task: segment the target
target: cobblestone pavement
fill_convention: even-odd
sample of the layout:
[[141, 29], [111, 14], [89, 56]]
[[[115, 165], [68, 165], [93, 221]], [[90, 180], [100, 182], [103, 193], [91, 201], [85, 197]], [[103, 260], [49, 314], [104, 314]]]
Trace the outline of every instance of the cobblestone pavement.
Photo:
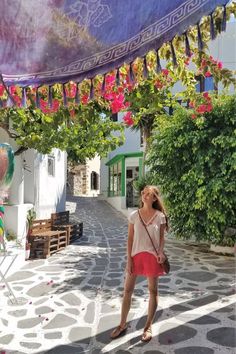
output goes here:
[[148, 295], [145, 278], [138, 279], [129, 320], [129, 327], [125, 336], [113, 341], [109, 340], [109, 332], [118, 324], [125, 265], [125, 246], [127, 235], [127, 219], [103, 201], [92, 198], [72, 198], [69, 205], [73, 207], [73, 202], [78, 204], [74, 217], [84, 222], [84, 234], [82, 239], [46, 260], [28, 261], [25, 266], [8, 279], [18, 299], [18, 305], [12, 304], [5, 287], [0, 287], [0, 348], [3, 353], [32, 353], [53, 354], [108, 353], [126, 354], [130, 353], [163, 354], [223, 354], [234, 353], [236, 345], [235, 322], [236, 318], [235, 307], [236, 296], [234, 287], [235, 277], [235, 262], [233, 257], [218, 256], [208, 252], [205, 247], [168, 239], [167, 248], [172, 267], [171, 275], [160, 278], [159, 285], [159, 306], [153, 328], [153, 339], [149, 344], [143, 344], [140, 339], [146, 315]]

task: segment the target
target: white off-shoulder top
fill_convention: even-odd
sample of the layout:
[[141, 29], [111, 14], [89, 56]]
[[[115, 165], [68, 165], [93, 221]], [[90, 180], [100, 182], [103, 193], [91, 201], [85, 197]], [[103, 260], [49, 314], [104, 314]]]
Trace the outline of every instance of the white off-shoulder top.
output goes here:
[[[132, 257], [141, 252], [148, 252], [156, 256], [157, 256], [150, 239], [139, 217], [138, 210], [135, 210], [129, 215], [128, 219], [129, 223], [134, 224], [134, 233], [132, 249], [131, 253], [131, 257]], [[151, 219], [146, 223], [145, 223], [150, 235], [158, 252], [158, 250], [160, 243], [160, 227], [162, 224], [166, 224], [166, 216], [160, 211], [158, 209]]]

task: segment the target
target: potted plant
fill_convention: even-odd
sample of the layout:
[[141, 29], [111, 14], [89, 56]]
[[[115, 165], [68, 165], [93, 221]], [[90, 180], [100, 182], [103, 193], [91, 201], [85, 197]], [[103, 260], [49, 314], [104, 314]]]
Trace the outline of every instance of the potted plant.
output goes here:
[[29, 259], [30, 253], [30, 247], [31, 245], [29, 241], [29, 238], [31, 234], [32, 230], [32, 226], [33, 222], [36, 218], [36, 213], [34, 209], [32, 207], [27, 213], [27, 233], [26, 237], [25, 254], [25, 258], [26, 260]]

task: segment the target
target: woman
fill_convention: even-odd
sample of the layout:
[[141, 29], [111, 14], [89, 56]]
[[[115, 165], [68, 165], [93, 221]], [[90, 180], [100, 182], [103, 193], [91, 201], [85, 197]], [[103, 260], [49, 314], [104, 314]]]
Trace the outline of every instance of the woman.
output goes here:
[[[140, 209], [131, 213], [129, 217], [128, 233], [127, 252], [127, 260], [126, 275], [121, 313], [121, 318], [119, 326], [114, 329], [110, 335], [113, 340], [125, 332], [127, 328], [127, 317], [130, 309], [131, 301], [137, 275], [147, 276], [148, 281], [149, 297], [148, 314], [142, 337], [142, 341], [147, 342], [152, 339], [152, 333], [151, 328], [157, 307], [158, 301], [158, 292], [157, 285], [159, 276], [164, 275], [162, 264], [166, 258], [163, 253], [164, 245], [164, 233], [168, 228], [168, 222], [164, 207], [159, 195], [159, 191], [157, 187], [153, 186], [146, 186], [141, 192], [141, 197], [142, 205]], [[146, 227], [151, 237], [152, 242], [147, 234]], [[154, 247], [154, 245], [158, 253], [158, 257]]]

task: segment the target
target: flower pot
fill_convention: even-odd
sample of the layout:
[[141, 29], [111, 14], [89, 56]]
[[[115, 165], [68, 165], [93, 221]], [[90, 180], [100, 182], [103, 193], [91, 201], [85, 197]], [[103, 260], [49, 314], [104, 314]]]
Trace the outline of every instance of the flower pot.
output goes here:
[[216, 245], [211, 244], [210, 249], [210, 251], [221, 254], [235, 255], [235, 247], [224, 246]]

